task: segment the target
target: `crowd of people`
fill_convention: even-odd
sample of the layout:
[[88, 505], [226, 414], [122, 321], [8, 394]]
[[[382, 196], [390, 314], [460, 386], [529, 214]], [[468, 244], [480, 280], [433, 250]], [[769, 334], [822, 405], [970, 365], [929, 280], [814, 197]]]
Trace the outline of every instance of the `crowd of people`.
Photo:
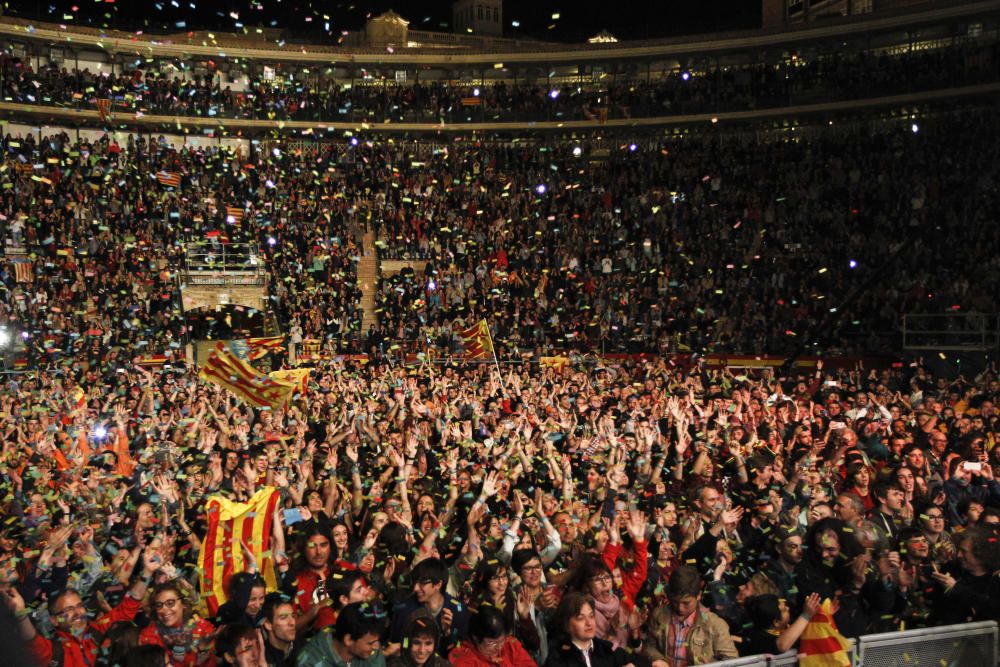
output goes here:
[[[990, 313], [996, 311], [1000, 238], [991, 221], [997, 214], [998, 128], [989, 112], [969, 111], [922, 117], [872, 129], [853, 124], [790, 132], [783, 136], [703, 135], [619, 145], [569, 141], [409, 143], [380, 139], [309, 143], [249, 142], [243, 148], [180, 146], [150, 135], [129, 136], [128, 141], [72, 139], [67, 135], [4, 137], [2, 144], [7, 184], [0, 193], [0, 213], [10, 242], [34, 256], [27, 281], [18, 282], [11, 258], [0, 264], [1, 315], [24, 335], [31, 362], [44, 364], [112, 349], [179, 356], [192, 328], [177, 300], [176, 280], [189, 243], [212, 250], [252, 242], [269, 274], [274, 316], [295, 343], [318, 339], [330, 354], [459, 349], [459, 331], [482, 318], [489, 320], [501, 356], [559, 351], [785, 353], [797, 350], [871, 352], [895, 344], [903, 313]], [[364, 252], [386, 259], [421, 259], [425, 268], [382, 277], [376, 297], [377, 322], [364, 331], [357, 266]], [[225, 338], [233, 331], [221, 324], [206, 337]], [[955, 137], [954, 122], [970, 130]]]
[[[605, 351], [668, 351], [774, 353], [800, 349], [878, 350], [899, 330], [902, 313], [994, 312], [1000, 238], [988, 221], [997, 214], [998, 196], [992, 185], [996, 125], [989, 117], [975, 115], [910, 121], [873, 131], [855, 126], [773, 137], [700, 135], [637, 145], [607, 143], [611, 155], [595, 160], [591, 148], [571, 142], [455, 145], [402, 161], [389, 147], [376, 146], [368, 157], [376, 192], [372, 217], [382, 257], [427, 260], [427, 269], [384, 277], [379, 298], [381, 317], [377, 340], [383, 349], [391, 341], [447, 346], [455, 343], [456, 325], [486, 316], [500, 341], [516, 349], [564, 347]], [[956, 138], [951, 122], [966, 118], [970, 132]]]
[[[415, 666], [679, 667], [795, 648], [812, 618], [829, 614], [844, 635], [1000, 618], [1000, 446], [1000, 372], [994, 364], [973, 377], [936, 377], [925, 364], [804, 368], [748, 373], [655, 355], [608, 359], [594, 352], [835, 352], [866, 350], [870, 333], [895, 327], [902, 312], [995, 312], [998, 269], [998, 126], [991, 108], [937, 113], [900, 122], [847, 123], [774, 135], [705, 132], [674, 139], [405, 142], [373, 135], [326, 141], [257, 140], [205, 148], [148, 135], [93, 140], [61, 134], [2, 137], [0, 167], [0, 329], [27, 350], [26, 370], [6, 374], [0, 390], [0, 607], [0, 632], [13, 631], [35, 665]], [[177, 292], [195, 245], [206, 265], [238, 243], [267, 271], [272, 315], [292, 347], [321, 340], [308, 384], [280, 409], [253, 409], [188, 366], [183, 352], [194, 326]], [[278, 503], [262, 520], [269, 546], [229, 533], [230, 561], [200, 564], [214, 549], [217, 502], [246, 503], [276, 488]], [[358, 266], [366, 253], [425, 261], [427, 265], [380, 280], [375, 326], [363, 332]], [[461, 330], [482, 318], [489, 322], [499, 359], [481, 364], [461, 360]], [[198, 323], [199, 337], [247, 337], [239, 305]], [[225, 571], [223, 605], [214, 607], [204, 567]], [[402, 342], [436, 353], [407, 364], [392, 351]], [[291, 362], [280, 349], [256, 364], [269, 370]]]
[[[789, 651], [827, 599], [839, 631], [846, 635], [1000, 618], [997, 532], [1000, 521], [998, 374], [995, 365], [974, 378], [936, 378], [918, 362], [905, 368], [813, 370], [746, 375], [655, 360], [609, 362], [584, 355], [563, 366], [468, 364], [397, 366], [340, 360], [316, 363], [308, 392], [280, 411], [254, 410], [190, 372], [153, 372], [107, 353], [102, 359], [16, 377], [0, 393], [3, 446], [0, 485], [5, 519], [0, 530], [0, 597], [16, 618], [16, 632], [40, 664], [95, 665], [462, 665], [694, 665], [734, 656]], [[265, 486], [278, 489], [269, 553], [279, 577], [269, 588], [246, 540], [244, 566], [227, 580], [228, 599], [219, 609], [207, 609], [197, 563], [206, 536], [210, 495], [245, 502]]]
[[5, 56], [0, 61], [0, 99], [23, 103], [93, 108], [96, 99], [109, 99], [113, 112], [212, 117], [318, 121], [429, 122], [588, 120], [747, 110], [911, 92], [989, 82], [996, 80], [996, 43], [958, 43], [933, 50], [890, 53], [823, 54], [811, 59], [797, 58], [779, 64], [719, 65], [703, 68], [679, 69], [657, 76], [596, 74], [591, 82], [561, 83], [557, 80], [484, 82], [422, 81], [392, 85], [361, 77], [355, 82], [328, 77], [317, 67], [300, 71], [282, 69], [277, 77], [248, 76], [236, 69], [239, 85], [223, 82], [223, 74], [173, 76], [146, 69], [127, 69], [117, 75], [51, 64], [34, 71], [29, 61]]

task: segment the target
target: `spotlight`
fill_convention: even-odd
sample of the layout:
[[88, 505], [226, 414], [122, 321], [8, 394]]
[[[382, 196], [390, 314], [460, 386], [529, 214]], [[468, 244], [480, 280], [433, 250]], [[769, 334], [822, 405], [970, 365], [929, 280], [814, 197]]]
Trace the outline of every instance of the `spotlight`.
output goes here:
[[582, 148], [579, 146], [575, 146], [572, 150], [573, 156], [578, 157], [582, 155]]
[[547, 190], [547, 188], [545, 184], [539, 184], [535, 189], [537, 193], [538, 194], [540, 195], [544, 194]]
[[638, 146], [634, 143], [633, 143], [629, 145], [629, 151], [631, 152], [635, 152], [638, 148]]
[[681, 73], [681, 79], [685, 82], [690, 80], [691, 76], [690, 72], [686, 70]]
[[913, 133], [917, 133], [919, 131], [919, 127], [918, 124], [914, 123], [911, 126], [911, 130]]
[[359, 143], [357, 138], [355, 137], [351, 137], [350, 141], [350, 145], [353, 146], [357, 146], [358, 144]]
[[267, 240], [268, 245], [272, 247], [276, 245], [277, 241], [274, 236], [269, 236]]
[[436, 282], [433, 278], [428, 281], [427, 285], [427, 289], [430, 291], [434, 291], [436, 289], [437, 285], [436, 286]]
[[551, 91], [550, 89], [549, 97], [554, 100], [558, 98], [559, 96], [559, 90], [557, 89], [552, 89]]
[[480, 95], [480, 89], [477, 87], [473, 89], [473, 96], [475, 97], [479, 97]]
[[93, 435], [95, 439], [101, 440], [107, 436], [107, 429], [102, 425], [97, 425], [93, 431]]
[[849, 267], [852, 269], [856, 268], [858, 264], [857, 261], [852, 259], [852, 260], [849, 261]]

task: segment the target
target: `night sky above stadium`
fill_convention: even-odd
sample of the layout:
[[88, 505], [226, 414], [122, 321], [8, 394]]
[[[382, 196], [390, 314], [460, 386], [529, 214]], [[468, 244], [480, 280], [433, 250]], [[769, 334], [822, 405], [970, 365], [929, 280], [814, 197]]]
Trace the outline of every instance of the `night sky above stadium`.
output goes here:
[[[362, 27], [366, 16], [392, 8], [411, 21], [411, 28], [450, 31], [451, 0], [346, 2], [304, 0], [8, 0], [5, 12], [17, 16], [60, 23], [156, 32], [205, 29], [238, 31], [242, 28], [274, 27], [292, 30], [314, 39], [327, 35], [334, 41], [344, 30], [353, 31]], [[578, 42], [604, 29], [623, 39], [641, 39], [686, 34], [759, 27], [760, 19], [759, 0], [719, 0], [709, 3], [687, 0], [653, 0], [622, 2], [610, 0], [504, 0], [505, 34], [558, 41]]]

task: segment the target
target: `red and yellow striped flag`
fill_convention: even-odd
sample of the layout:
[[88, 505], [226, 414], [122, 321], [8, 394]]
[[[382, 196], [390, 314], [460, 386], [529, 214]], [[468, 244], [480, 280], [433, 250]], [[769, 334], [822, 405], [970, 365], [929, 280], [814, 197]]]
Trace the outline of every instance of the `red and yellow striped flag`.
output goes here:
[[301, 394], [305, 395], [308, 388], [308, 384], [311, 368], [300, 368], [275, 371], [269, 373], [269, 377], [278, 382], [286, 384], [292, 387]]
[[485, 319], [483, 319], [461, 333], [466, 359], [481, 359], [491, 357], [494, 349], [489, 327]]
[[265, 357], [268, 352], [281, 349], [284, 343], [284, 335], [268, 337], [253, 337], [247, 339], [248, 353], [249, 360], [252, 361]]
[[134, 362], [135, 364], [146, 367], [146, 366], [153, 367], [164, 365], [168, 359], [167, 355], [163, 354], [148, 354], [137, 357]]
[[850, 644], [837, 630], [833, 617], [830, 599], [825, 599], [820, 611], [813, 616], [800, 637], [799, 650], [799, 667], [850, 667], [851, 662], [847, 654]]
[[181, 175], [176, 172], [171, 172], [161, 171], [156, 174], [156, 177], [159, 183], [168, 187], [178, 188], [181, 183]]
[[95, 100], [95, 104], [101, 121], [106, 122], [110, 119], [112, 99], [108, 98], [100, 98]]
[[253, 407], [277, 409], [283, 406], [292, 395], [293, 390], [291, 386], [278, 382], [259, 372], [248, 363], [231, 352], [224, 343], [219, 342], [199, 371], [199, 378], [225, 388]]
[[29, 260], [15, 260], [14, 262], [15, 278], [17, 283], [26, 283], [33, 282], [34, 273], [33, 268], [33, 263]]
[[271, 549], [271, 535], [274, 510], [280, 499], [280, 493], [274, 487], [263, 487], [246, 503], [238, 503], [221, 496], [211, 496], [206, 503], [208, 525], [198, 562], [202, 595], [212, 615], [227, 601], [227, 586], [232, 575], [244, 571], [245, 563], [241, 542], [245, 542], [254, 556], [269, 592], [278, 589]]
[[227, 222], [234, 223], [238, 223], [242, 222], [245, 213], [243, 208], [234, 206], [226, 206], [226, 214]]

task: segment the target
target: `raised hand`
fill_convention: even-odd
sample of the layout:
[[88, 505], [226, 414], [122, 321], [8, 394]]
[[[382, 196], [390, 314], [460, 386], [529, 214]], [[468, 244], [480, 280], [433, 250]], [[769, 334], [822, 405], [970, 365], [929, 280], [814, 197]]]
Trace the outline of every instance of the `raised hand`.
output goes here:
[[822, 601], [818, 593], [812, 593], [805, 599], [803, 607], [803, 615], [810, 619], [822, 609]]
[[163, 559], [159, 551], [148, 546], [142, 553], [143, 571], [144, 576], [148, 578], [160, 570], [164, 563]]
[[519, 618], [524, 619], [530, 618], [533, 602], [531, 594], [522, 586], [516, 597], [516, 610]]
[[633, 542], [645, 542], [646, 537], [647, 517], [643, 512], [636, 510], [630, 510], [628, 514], [628, 519], [626, 528]]
[[489, 498], [495, 496], [498, 490], [499, 474], [497, 471], [492, 471], [485, 476], [482, 488], [482, 495], [483, 495]]

